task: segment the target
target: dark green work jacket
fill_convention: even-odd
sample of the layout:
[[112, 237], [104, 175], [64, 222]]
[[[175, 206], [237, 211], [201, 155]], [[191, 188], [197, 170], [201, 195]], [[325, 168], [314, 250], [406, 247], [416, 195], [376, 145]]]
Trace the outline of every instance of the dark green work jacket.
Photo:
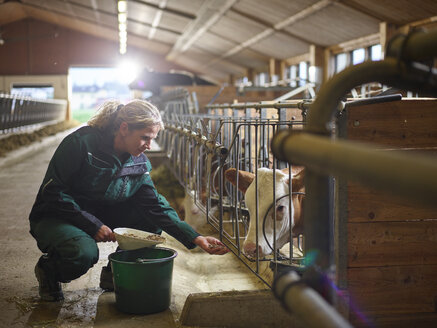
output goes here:
[[[108, 135], [93, 127], [85, 126], [67, 136], [60, 144], [52, 158], [30, 214], [31, 226], [37, 224], [42, 218], [59, 219], [74, 225], [93, 237], [105, 222], [105, 218], [100, 218], [95, 216], [94, 206], [112, 206], [134, 200], [136, 207], [140, 209], [140, 219], [144, 221], [143, 227], [153, 233], [160, 233], [164, 230], [182, 243], [188, 248], [194, 248], [193, 239], [200, 235], [187, 224], [180, 220], [176, 212], [162, 195], [158, 194], [150, 177], [151, 163], [144, 154], [136, 157], [127, 154], [121, 161], [113, 152], [113, 136]], [[123, 218], [116, 225], [124, 228]]]

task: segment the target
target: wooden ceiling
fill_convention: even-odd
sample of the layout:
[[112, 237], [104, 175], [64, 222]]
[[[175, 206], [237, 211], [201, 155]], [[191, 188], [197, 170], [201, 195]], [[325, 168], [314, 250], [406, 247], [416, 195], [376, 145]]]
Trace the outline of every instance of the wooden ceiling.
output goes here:
[[[161, 55], [167, 60], [179, 65], [212, 81], [221, 82], [228, 80], [229, 75], [243, 76], [248, 69], [260, 70], [267, 66], [271, 58], [282, 60], [308, 53], [310, 45], [325, 47], [335, 45], [379, 32], [379, 23], [385, 22], [400, 26], [430, 18], [437, 15], [437, 0], [245, 0], [128, 0], [128, 47], [135, 47]], [[0, 26], [29, 17], [115, 41], [118, 40], [117, 0], [26, 0], [16, 1], [0, 0]]]

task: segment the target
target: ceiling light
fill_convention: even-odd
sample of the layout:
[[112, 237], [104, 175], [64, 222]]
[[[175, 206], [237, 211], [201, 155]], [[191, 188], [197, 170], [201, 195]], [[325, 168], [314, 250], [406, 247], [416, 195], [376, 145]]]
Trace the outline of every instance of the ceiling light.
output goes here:
[[120, 23], [119, 26], [119, 31], [126, 31], [127, 30], [126, 27], [126, 23]]
[[126, 13], [119, 13], [118, 15], [118, 19], [119, 23], [126, 23], [127, 19]]
[[123, 0], [119, 0], [118, 3], [118, 12], [126, 12], [127, 10], [127, 1]]
[[119, 34], [119, 50], [120, 54], [124, 55], [126, 53], [127, 49], [127, 1], [123, 0], [119, 0], [117, 5], [118, 11], [118, 20], [119, 26], [118, 24]]

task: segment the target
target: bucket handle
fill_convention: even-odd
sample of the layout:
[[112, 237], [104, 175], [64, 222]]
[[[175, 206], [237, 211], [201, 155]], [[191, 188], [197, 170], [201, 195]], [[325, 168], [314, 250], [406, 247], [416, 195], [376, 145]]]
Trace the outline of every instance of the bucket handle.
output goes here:
[[136, 263], [141, 263], [139, 264], [143, 263], [156, 261], [156, 259], [147, 259], [137, 258], [136, 261]]

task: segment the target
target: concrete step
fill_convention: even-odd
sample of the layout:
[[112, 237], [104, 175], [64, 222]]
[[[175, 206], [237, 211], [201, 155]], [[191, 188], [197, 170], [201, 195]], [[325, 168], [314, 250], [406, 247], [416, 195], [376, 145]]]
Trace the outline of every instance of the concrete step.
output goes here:
[[182, 311], [179, 321], [182, 327], [245, 327], [249, 328], [258, 327], [273, 327], [277, 328], [288, 327], [298, 327], [298, 323], [294, 317], [282, 307], [280, 303], [274, 296], [270, 289], [263, 290], [230, 291], [220, 292], [198, 293], [190, 294], [187, 298]]

